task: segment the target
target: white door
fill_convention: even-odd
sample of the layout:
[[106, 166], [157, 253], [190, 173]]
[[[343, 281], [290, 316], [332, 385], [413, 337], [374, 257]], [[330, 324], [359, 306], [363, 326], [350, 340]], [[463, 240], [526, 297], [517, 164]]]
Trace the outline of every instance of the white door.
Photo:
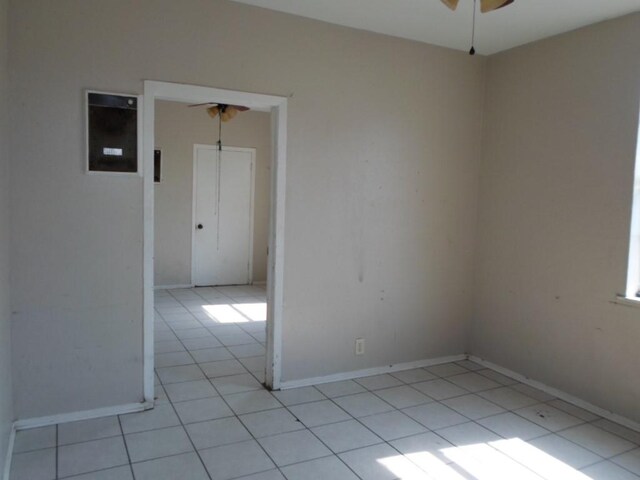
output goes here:
[[194, 210], [192, 270], [193, 283], [199, 286], [249, 284], [251, 280], [251, 267], [253, 235], [253, 196], [255, 149], [224, 147], [220, 153], [216, 146], [194, 145]]

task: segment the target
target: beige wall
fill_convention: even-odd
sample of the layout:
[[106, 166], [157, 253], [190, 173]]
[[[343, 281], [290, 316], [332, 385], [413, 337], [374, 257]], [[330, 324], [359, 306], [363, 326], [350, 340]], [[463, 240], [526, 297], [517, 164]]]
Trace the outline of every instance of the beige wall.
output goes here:
[[[204, 108], [187, 108], [186, 104], [157, 100], [155, 113], [156, 129], [156, 148], [162, 149], [163, 179], [161, 184], [155, 184], [155, 236], [154, 251], [155, 285], [191, 285], [191, 254], [193, 183], [193, 144], [214, 145], [218, 137], [218, 123], [209, 117]], [[230, 122], [223, 124], [223, 142], [224, 146], [247, 147], [256, 148], [256, 158], [254, 214], [253, 281], [266, 282], [270, 195], [271, 130], [269, 113], [248, 111], [240, 114]]]
[[640, 97], [640, 14], [636, 14], [493, 56], [488, 61], [483, 157], [480, 201], [478, 270], [471, 351], [489, 360], [640, 422], [640, 347], [640, 310], [611, 303], [617, 293], [624, 293]]
[[[291, 96], [289, 103], [283, 330], [283, 381], [464, 352], [467, 323], [472, 313], [473, 272], [484, 58], [436, 47], [335, 26], [220, 0], [110, 0], [22, 0], [11, 4], [12, 75], [11, 96], [14, 230], [12, 248], [15, 321], [13, 334], [17, 415], [23, 418], [139, 401], [142, 395], [142, 186], [140, 177], [86, 176], [83, 171], [83, 88], [141, 94], [143, 78]], [[366, 355], [354, 357], [354, 339], [366, 338]]]
[[7, 33], [8, 29], [7, 18], [8, 4], [7, 0], [0, 0], [0, 476], [3, 471], [11, 424], [13, 420], [13, 408], [11, 366], [10, 318], [11, 314], [9, 292], [9, 199], [9, 161], [7, 112], [8, 64], [8, 37]]

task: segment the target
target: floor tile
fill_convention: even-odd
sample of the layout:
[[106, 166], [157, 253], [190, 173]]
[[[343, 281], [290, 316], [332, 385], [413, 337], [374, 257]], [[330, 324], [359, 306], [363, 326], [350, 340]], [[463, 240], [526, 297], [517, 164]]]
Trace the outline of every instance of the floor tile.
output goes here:
[[187, 365], [194, 364], [195, 362], [189, 353], [185, 352], [157, 353], [155, 355], [155, 367], [158, 368], [174, 366]]
[[175, 383], [205, 379], [205, 376], [197, 365], [185, 365], [187, 366], [182, 366], [158, 368], [156, 370], [163, 384]]
[[520, 384], [510, 387], [513, 389], [528, 396], [536, 399], [540, 402], [547, 402], [554, 399], [555, 397], [540, 390], [525, 384]]
[[560, 399], [550, 400], [549, 405], [553, 406], [558, 409], [563, 411], [583, 420], [588, 422], [592, 422], [601, 418], [601, 417], [581, 408], [564, 401]]
[[250, 335], [246, 333], [241, 334], [223, 335], [217, 335], [216, 337], [222, 345], [229, 347], [243, 345], [252, 344], [256, 343], [255, 339]]
[[202, 363], [232, 359], [233, 359], [233, 356], [229, 350], [225, 347], [220, 347], [208, 348], [193, 350], [189, 351], [191, 355], [197, 363]]
[[44, 427], [18, 431], [15, 437], [13, 453], [18, 453], [48, 448], [56, 446], [56, 425]]
[[477, 363], [470, 360], [465, 360], [461, 361], [455, 362], [456, 364], [465, 368], [468, 370], [473, 371], [484, 369], [485, 367]]
[[244, 358], [260, 356], [263, 356], [267, 353], [265, 347], [259, 344], [247, 344], [249, 345], [230, 346], [229, 351], [237, 358]]
[[189, 452], [193, 450], [193, 446], [189, 440], [183, 427], [171, 427], [163, 429], [125, 435], [125, 438], [128, 450], [132, 462], [136, 462]]
[[471, 394], [453, 398], [441, 401], [442, 403], [470, 419], [475, 420], [504, 412], [504, 409], [481, 397], [480, 396]]
[[65, 478], [65, 480], [134, 480], [130, 465], [126, 465], [124, 466], [120, 466], [98, 471]]
[[251, 433], [256, 438], [283, 433], [305, 429], [305, 425], [295, 417], [286, 409], [282, 408], [241, 415], [240, 418], [242, 422]]
[[448, 381], [471, 392], [478, 392], [502, 386], [498, 383], [486, 377], [474, 372], [448, 377]]
[[400, 409], [418, 405], [432, 402], [433, 400], [422, 393], [407, 385], [375, 391], [375, 394], [394, 407]]
[[424, 472], [402, 455], [387, 444], [381, 444], [350, 451], [338, 455], [360, 478], [368, 480], [393, 480], [398, 478], [416, 480], [430, 480]]
[[124, 434], [151, 430], [179, 425], [180, 422], [171, 405], [159, 405], [152, 409], [143, 412], [121, 415], [120, 420]]
[[288, 480], [358, 480], [358, 478], [337, 456], [331, 456], [305, 462], [285, 467], [282, 469]]
[[180, 341], [176, 339], [172, 340], [159, 342], [154, 342], [154, 352], [156, 355], [159, 354], [175, 352], [185, 352], [186, 350]]
[[11, 480], [54, 480], [56, 477], [56, 448], [48, 448], [37, 450], [14, 454], [12, 458], [11, 469]]
[[240, 363], [248, 370], [251, 372], [256, 371], [265, 371], [266, 367], [266, 361], [265, 356], [257, 356], [255, 357], [247, 357], [239, 359]]
[[225, 396], [225, 400], [234, 412], [238, 415], [283, 407], [271, 393], [265, 390], [257, 390], [248, 392], [234, 394]]
[[378, 390], [392, 387], [402, 385], [404, 383], [397, 378], [391, 375], [387, 374], [381, 374], [383, 375], [378, 375], [360, 378], [356, 379], [355, 381], [362, 386], [368, 390]]
[[498, 383], [504, 386], [509, 386], [519, 384], [519, 382], [510, 377], [507, 376], [495, 371], [488, 369], [482, 369], [475, 372]]
[[507, 412], [501, 414], [481, 419], [476, 422], [505, 438], [519, 438], [523, 440], [528, 440], [549, 434], [549, 431], [511, 412]]
[[574, 468], [579, 469], [599, 462], [603, 460], [600, 456], [580, 446], [557, 435], [553, 434], [528, 441], [528, 444], [546, 453], [552, 457]]
[[308, 430], [286, 433], [258, 439], [258, 441], [273, 461], [279, 466], [288, 465], [325, 456], [331, 455], [331, 451], [325, 446]]
[[418, 368], [416, 369], [406, 370], [392, 373], [391, 375], [396, 378], [405, 383], [409, 384], [416, 383], [424, 381], [433, 380], [437, 378], [437, 376], [433, 374], [422, 368]]
[[216, 480], [227, 480], [260, 472], [271, 470], [275, 468], [274, 464], [259, 446], [255, 440], [249, 440], [249, 441], [207, 449], [201, 450], [200, 454], [207, 469], [212, 478]]
[[289, 407], [289, 410], [308, 427], [313, 427], [352, 419], [349, 415], [330, 400], [324, 400], [322, 401], [314, 402], [297, 405]]
[[332, 398], [364, 392], [367, 390], [353, 380], [347, 380], [345, 381], [334, 382], [316, 385], [316, 388], [322, 392], [326, 397]]
[[437, 379], [434, 380], [413, 384], [412, 387], [419, 391], [436, 400], [442, 400], [470, 393], [468, 391], [463, 389], [444, 379]]
[[622, 454], [611, 459], [611, 461], [627, 469], [635, 474], [640, 475], [640, 448], [637, 448], [629, 452]]
[[58, 448], [58, 476], [65, 477], [95, 471], [117, 466], [129, 464], [129, 462], [123, 438], [119, 437], [108, 438], [70, 445], [62, 446]]
[[265, 472], [257, 473], [252, 475], [240, 477], [236, 480], [286, 480], [284, 476], [277, 469], [273, 469]]
[[372, 393], [368, 392], [335, 398], [332, 400], [353, 417], [361, 417], [389, 411], [394, 410], [392, 406], [388, 404]]
[[437, 430], [434, 432], [446, 440], [455, 445], [460, 446], [475, 444], [483, 444], [501, 439], [501, 437], [495, 433], [474, 422], [465, 423]]
[[226, 417], [233, 416], [234, 414], [221, 397], [212, 397], [175, 403], [174, 407], [183, 424], [187, 424], [206, 421]]
[[133, 464], [133, 468], [136, 480], [174, 480], [178, 479], [199, 480], [210, 480], [203, 465], [198, 456], [194, 453], [186, 453]]
[[403, 412], [421, 424], [432, 430], [443, 428], [462, 423], [467, 422], [468, 419], [444, 405], [437, 403], [431, 403], [429, 404], [403, 409]]
[[516, 410], [515, 413], [553, 432], [565, 429], [583, 423], [583, 421], [557, 409], [547, 404], [537, 404], [535, 405]]
[[426, 370], [435, 375], [439, 377], [447, 377], [460, 374], [467, 373], [468, 370], [454, 363], [449, 363], [445, 364], [437, 365], [429, 367], [426, 367]]
[[605, 419], [601, 419], [594, 422], [593, 421], [593, 425], [615, 434], [640, 446], [640, 432], [638, 431], [632, 430], [623, 426]]
[[338, 453], [380, 443], [382, 443], [382, 439], [373, 433], [359, 422], [354, 420], [342, 422], [316, 427], [311, 429], [313, 433], [335, 453]]
[[[443, 463], [450, 463], [451, 461], [443, 455], [442, 450], [453, 447], [452, 444], [440, 436], [432, 432], [427, 432], [420, 434], [403, 438], [389, 442], [392, 446], [405, 455], [422, 468], [426, 465], [431, 467], [434, 463], [431, 457], [435, 457], [439, 461]], [[412, 459], [411, 454], [421, 454], [415, 455]], [[426, 459], [424, 453], [428, 455]]]
[[119, 421], [117, 416], [107, 417], [60, 424], [58, 427], [58, 445], [63, 445], [88, 441], [117, 436], [122, 434]]
[[528, 396], [518, 391], [508, 387], [499, 388], [485, 391], [476, 394], [508, 410], [514, 410], [539, 403], [537, 399]]
[[426, 428], [399, 411], [393, 411], [391, 412], [383, 413], [361, 418], [360, 421], [375, 433], [386, 441], [394, 440], [400, 438], [415, 435], [421, 433], [426, 432]]
[[247, 373], [246, 374], [214, 378], [211, 382], [219, 393], [222, 395], [226, 395], [256, 390], [260, 390], [264, 388], [261, 383], [254, 378], [251, 374]]
[[167, 384], [164, 388], [170, 400], [175, 403], [189, 400], [193, 400], [218, 396], [218, 393], [208, 380], [198, 380], [194, 381], [172, 384]]
[[586, 468], [581, 471], [593, 480], [639, 480], [640, 477], [617, 465], [611, 462], [606, 461]]
[[229, 359], [220, 361], [210, 362], [199, 364], [207, 377], [212, 378], [235, 375], [246, 373], [248, 372], [243, 365], [236, 359]]
[[608, 458], [634, 449], [636, 445], [624, 439], [592, 425], [588, 424], [583, 424], [557, 433], [559, 435], [581, 446], [590, 450], [604, 458]]
[[189, 352], [201, 349], [209, 349], [223, 346], [220, 342], [216, 337], [212, 336], [207, 337], [193, 338], [183, 340], [182, 342]]
[[237, 417], [229, 417], [210, 421], [190, 424], [185, 427], [191, 439], [198, 450], [244, 441], [251, 439], [250, 434]]
[[286, 390], [276, 391], [272, 392], [273, 394], [283, 405], [288, 406], [317, 401], [327, 399], [321, 392], [314, 387], [310, 386], [311, 387], [304, 387]]

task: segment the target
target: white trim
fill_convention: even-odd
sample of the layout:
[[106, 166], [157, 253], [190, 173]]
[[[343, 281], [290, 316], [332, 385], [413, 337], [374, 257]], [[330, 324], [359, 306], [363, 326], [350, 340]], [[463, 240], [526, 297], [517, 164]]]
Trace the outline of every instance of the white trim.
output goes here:
[[145, 398], [153, 398], [153, 248], [154, 236], [153, 160], [155, 115], [154, 108], [156, 99], [181, 102], [200, 103], [216, 101], [222, 103], [249, 106], [253, 111], [271, 111], [272, 141], [270, 222], [268, 279], [267, 288], [268, 307], [267, 320], [267, 352], [266, 385], [274, 390], [279, 388], [281, 372], [282, 331], [284, 274], [284, 227], [286, 184], [287, 124], [287, 97], [249, 93], [206, 87], [146, 80], [144, 84], [144, 153], [143, 157], [144, 247], [144, 260], [143, 277], [145, 306], [144, 311], [144, 360]]
[[[250, 210], [249, 215], [250, 219], [249, 244], [249, 262], [247, 268], [247, 284], [251, 285], [253, 280], [253, 263], [254, 241], [254, 226], [255, 220], [254, 216], [255, 188], [256, 156], [256, 148], [248, 147], [222, 146], [222, 151], [235, 152], [243, 152], [251, 154], [251, 167]], [[191, 283], [195, 286], [194, 276], [195, 266], [195, 239], [196, 211], [197, 181], [196, 177], [197, 169], [197, 153], [198, 149], [218, 150], [218, 145], [198, 144], [193, 144], [193, 163], [192, 174], [193, 178], [192, 185], [192, 199], [191, 246]]]
[[156, 285], [154, 286], [154, 290], [163, 290], [184, 289], [193, 288], [196, 286], [192, 284], [178, 284], [176, 285]]
[[139, 412], [153, 408], [153, 402], [138, 403], [126, 404], [89, 410], [73, 412], [48, 416], [30, 418], [19, 420], [15, 422], [15, 429], [19, 431], [53, 425], [57, 424], [104, 417]]
[[638, 297], [629, 297], [621, 295], [617, 295], [616, 297], [611, 303], [622, 305], [624, 306], [640, 308], [640, 298]]
[[347, 380], [376, 375], [432, 366], [447, 363], [465, 360], [469, 357], [465, 354], [456, 355], [427, 359], [411, 362], [402, 363], [353, 371], [338, 373], [325, 376], [281, 382], [280, 387], [282, 390]]
[[513, 379], [538, 389], [583, 409], [616, 423], [636, 431], [640, 432], [640, 423], [634, 421], [587, 402], [579, 398], [560, 390], [535, 380], [529, 378], [523, 375], [473, 355], [469, 355], [469, 359], [477, 363]]
[[17, 428], [16, 427], [16, 422], [12, 423], [8, 441], [4, 467], [2, 478], [4, 480], [10, 480], [10, 475], [12, 459], [14, 447]]

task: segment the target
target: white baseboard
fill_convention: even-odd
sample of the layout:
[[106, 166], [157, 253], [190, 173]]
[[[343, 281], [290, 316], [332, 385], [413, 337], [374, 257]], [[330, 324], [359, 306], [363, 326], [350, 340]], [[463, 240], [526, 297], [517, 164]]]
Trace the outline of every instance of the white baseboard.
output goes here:
[[479, 364], [496, 371], [506, 376], [535, 388], [597, 415], [604, 418], [633, 430], [640, 432], [640, 423], [634, 421], [587, 402], [579, 398], [535, 380], [533, 380], [525, 376], [473, 355], [468, 355], [469, 359]]
[[4, 468], [2, 478], [4, 480], [10, 480], [10, 473], [13, 453], [15, 441], [16, 431], [17, 430], [15, 422], [14, 422], [11, 427], [5, 460]]
[[15, 422], [15, 429], [19, 431], [29, 429], [47, 426], [56, 424], [97, 418], [116, 415], [139, 412], [153, 408], [153, 402], [145, 402], [143, 403], [136, 403], [105, 407], [96, 409], [32, 418], [19, 420]]
[[159, 290], [178, 289], [183, 289], [192, 288], [195, 286], [192, 284], [180, 284], [176, 285], [158, 285], [154, 286], [154, 290]]
[[468, 359], [466, 354], [456, 355], [396, 364], [353, 371], [333, 374], [329, 375], [298, 380], [282, 381], [279, 389], [283, 390], [321, 384], [358, 378], [412, 369], [432, 366], [447, 363], [459, 361]]

